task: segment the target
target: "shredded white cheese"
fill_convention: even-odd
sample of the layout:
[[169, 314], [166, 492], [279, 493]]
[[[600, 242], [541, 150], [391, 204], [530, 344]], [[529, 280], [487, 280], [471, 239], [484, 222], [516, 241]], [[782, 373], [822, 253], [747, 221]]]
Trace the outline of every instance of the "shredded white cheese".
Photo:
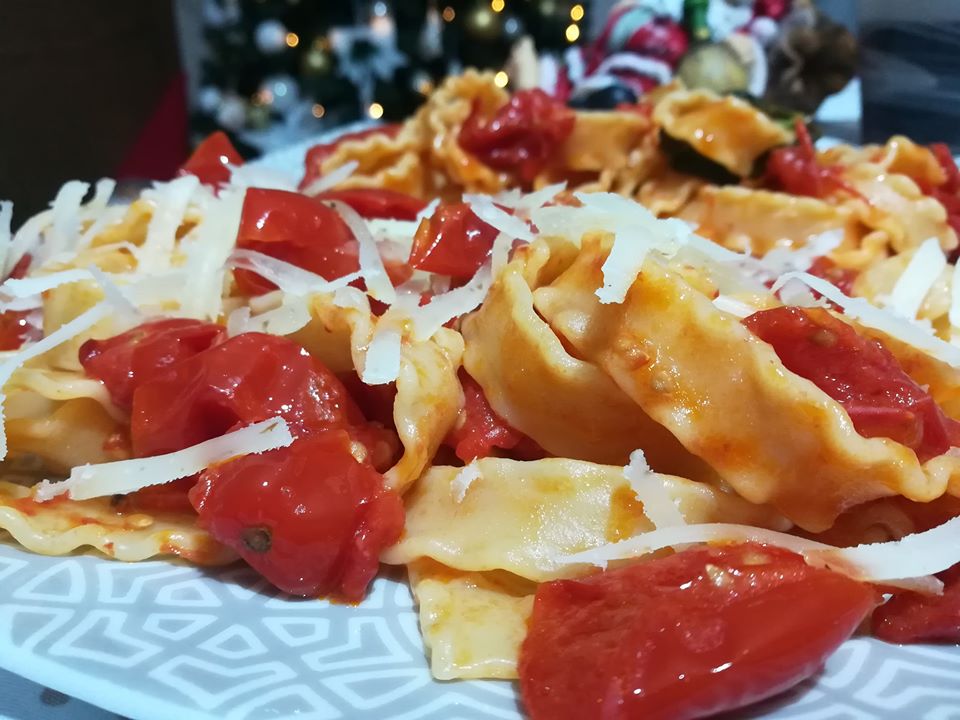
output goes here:
[[183, 221], [191, 198], [200, 185], [198, 177], [191, 175], [184, 175], [166, 183], [157, 183], [150, 194], [156, 197], [156, 205], [147, 228], [147, 234], [141, 250], [141, 259], [145, 266], [152, 270], [162, 270], [170, 267], [173, 253], [176, 243], [176, 234]]
[[304, 194], [312, 197], [332, 189], [350, 177], [359, 165], [359, 161], [352, 160], [336, 168], [329, 173], [318, 178], [312, 182], [302, 191]]
[[45, 242], [40, 254], [42, 259], [48, 258], [71, 247], [80, 230], [80, 210], [83, 199], [90, 187], [88, 183], [77, 181], [69, 181], [62, 186], [52, 205], [51, 226], [44, 236]]
[[285, 421], [279, 416], [240, 429], [173, 453], [144, 458], [138, 458], [95, 465], [82, 465], [73, 468], [68, 480], [52, 483], [45, 480], [36, 487], [34, 497], [37, 502], [45, 502], [66, 492], [71, 499], [80, 500], [130, 493], [151, 486], [164, 484], [199, 472], [215, 464], [225, 462], [250, 454], [256, 454], [291, 445], [294, 439]]
[[916, 251], [905, 269], [898, 279], [884, 304], [892, 312], [909, 320], [914, 320], [917, 316], [924, 300], [946, 266], [947, 260], [936, 237], [931, 237], [922, 243]]
[[354, 235], [358, 243], [360, 271], [366, 282], [368, 294], [372, 297], [388, 305], [393, 303], [396, 299], [396, 292], [387, 274], [375, 240], [365, 221], [358, 213], [344, 203], [332, 200], [331, 205], [341, 216]]
[[0, 292], [12, 298], [26, 298], [36, 296], [42, 293], [68, 283], [86, 280], [92, 280], [93, 276], [89, 270], [84, 268], [75, 268], [40, 276], [28, 277], [18, 279], [14, 278], [8, 279], [0, 286]]
[[674, 500], [669, 494], [657, 475], [652, 472], [641, 449], [637, 449], [630, 454], [628, 465], [624, 467], [624, 474], [636, 496], [643, 506], [643, 511], [646, 516], [657, 528], [677, 526], [687, 524]]
[[410, 310], [410, 315], [413, 322], [413, 339], [417, 341], [425, 341], [433, 335], [445, 324], [451, 320], [475, 309], [483, 302], [492, 284], [492, 274], [490, 264], [481, 267], [470, 281], [464, 285], [439, 295], [435, 295], [427, 304]]
[[857, 546], [853, 548], [839, 548], [797, 536], [757, 527], [725, 523], [711, 523], [661, 528], [623, 541], [598, 547], [563, 557], [561, 564], [590, 564], [603, 568], [611, 561], [637, 557], [665, 548], [684, 544], [722, 542], [758, 542], [783, 548], [803, 555], [810, 564], [828, 567], [863, 581], [889, 584], [934, 593], [942, 591], [942, 582], [928, 575], [945, 570], [960, 561], [960, 518], [955, 518], [932, 530], [908, 536], [898, 541]]
[[858, 321], [863, 325], [880, 331], [911, 345], [954, 367], [960, 367], [960, 348], [945, 342], [917, 323], [902, 318], [875, 306], [861, 298], [851, 298], [843, 293], [831, 283], [807, 273], [791, 272], [781, 276], [772, 287], [775, 293], [788, 282], [797, 279], [841, 308], [847, 316]]
[[453, 498], [456, 503], [462, 503], [471, 484], [482, 477], [480, 469], [476, 459], [465, 466], [461, 468], [451, 482], [450, 488]]
[[386, 384], [395, 381], [399, 376], [401, 360], [402, 338], [402, 333], [400, 329], [384, 322], [382, 318], [375, 329], [367, 350], [364, 366], [360, 374], [361, 380], [368, 385]]
[[523, 220], [506, 212], [495, 204], [488, 195], [464, 194], [462, 199], [469, 204], [472, 211], [476, 216], [501, 233], [507, 234], [513, 238], [529, 242], [533, 240], [533, 233]]
[[12, 219], [13, 203], [10, 201], [0, 201], [0, 271], [5, 265], [6, 257], [8, 253], [12, 239]]
[[297, 266], [261, 253], [246, 249], [237, 249], [229, 257], [227, 263], [230, 267], [253, 271], [285, 292], [303, 296], [321, 292], [331, 292], [347, 286], [351, 282], [360, 278], [362, 273], [357, 272], [329, 281], [319, 275], [303, 269]]
[[776, 247], [765, 254], [760, 262], [770, 270], [774, 277], [781, 274], [792, 271], [807, 271], [816, 259], [829, 253], [840, 245], [844, 237], [844, 229], [834, 229], [819, 234], [810, 238], [804, 246], [795, 249]]
[[757, 312], [759, 308], [756, 308], [738, 299], [722, 294], [716, 297], [712, 302], [717, 309], [740, 318], [745, 318]]

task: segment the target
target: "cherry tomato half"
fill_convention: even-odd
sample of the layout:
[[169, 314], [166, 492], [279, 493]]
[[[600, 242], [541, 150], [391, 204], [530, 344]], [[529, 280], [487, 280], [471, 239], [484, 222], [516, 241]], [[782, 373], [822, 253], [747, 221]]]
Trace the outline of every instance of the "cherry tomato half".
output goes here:
[[288, 422], [294, 435], [331, 428], [362, 427], [366, 421], [336, 376], [294, 342], [285, 338], [261, 333], [244, 333], [171, 366], [147, 382], [140, 384], [133, 393], [131, 420], [131, 438], [134, 455], [141, 457], [176, 451], [225, 433], [239, 425], [246, 425], [280, 415]]
[[[27, 321], [31, 311], [8, 310], [0, 313], [0, 351], [18, 350], [26, 341], [34, 342], [42, 338], [42, 330], [34, 324]], [[19, 279], [25, 276], [32, 261], [32, 255], [24, 254], [13, 267], [7, 279]]]
[[199, 524], [221, 542], [237, 551], [254, 568], [285, 593], [306, 596], [329, 596], [353, 602], [360, 601], [378, 568], [380, 552], [398, 539], [404, 524], [403, 504], [397, 494], [384, 488], [383, 479], [368, 463], [358, 461], [351, 453], [351, 436], [340, 429], [311, 433], [295, 441], [291, 446], [257, 455], [249, 455], [205, 471], [190, 496], [199, 514]]
[[876, 592], [868, 586], [831, 571], [808, 566], [801, 556], [780, 549], [749, 544], [692, 549], [664, 558], [633, 564], [581, 579], [547, 582], [538, 587], [527, 636], [521, 648], [519, 671], [523, 703], [533, 720], [580, 720], [587, 718], [670, 720], [698, 718], [741, 707], [779, 693], [817, 672], [828, 655], [850, 636], [876, 602]]
[[825, 198], [840, 190], [864, 200], [861, 193], [842, 179], [843, 167], [836, 165], [821, 165], [817, 157], [815, 149], [807, 127], [801, 119], [795, 120], [796, 145], [774, 149], [769, 155], [764, 173], [764, 186], [794, 195]]
[[361, 217], [369, 219], [391, 219], [409, 221], [415, 220], [417, 216], [427, 205], [425, 201], [407, 194], [387, 189], [375, 188], [353, 188], [355, 189], [333, 190], [322, 193], [315, 198], [320, 201], [331, 200], [341, 201], [356, 211]]
[[[245, 195], [236, 244], [238, 248], [250, 249], [286, 261], [330, 280], [357, 271], [359, 267], [357, 243], [346, 224], [335, 210], [302, 194], [278, 190], [250, 188]], [[241, 293], [247, 295], [262, 294], [276, 287], [251, 271], [235, 270], [234, 276]]]
[[466, 203], [441, 204], [430, 218], [424, 218], [416, 232], [408, 264], [414, 268], [465, 280], [471, 278], [484, 263], [489, 255], [497, 235], [497, 230], [479, 218]]
[[333, 154], [342, 143], [362, 140], [375, 135], [382, 135], [389, 138], [395, 137], [401, 129], [401, 124], [387, 124], [381, 126], [342, 135], [334, 143], [319, 144], [312, 147], [307, 151], [305, 159], [305, 174], [299, 186], [301, 190], [307, 187], [322, 176], [322, 166], [325, 160]]
[[79, 349], [79, 360], [87, 375], [104, 383], [114, 403], [119, 407], [127, 410], [131, 408], [134, 390], [141, 384], [155, 377], [171, 366], [205, 350], [223, 339], [226, 334], [223, 326], [189, 319], [175, 318], [147, 322], [119, 335], [103, 340], [87, 340]]
[[226, 135], [221, 130], [211, 134], [200, 143], [180, 170], [180, 175], [189, 174], [197, 176], [201, 183], [214, 186], [228, 183], [231, 176], [229, 165], [238, 166], [243, 164], [243, 160]]
[[492, 168], [515, 173], [523, 183], [530, 183], [546, 165], [573, 130], [576, 118], [575, 113], [540, 89], [518, 91], [491, 119], [483, 117], [479, 107], [475, 105], [471, 114], [464, 123], [458, 138], [460, 146]]
[[780, 307], [756, 312], [742, 321], [753, 334], [771, 345], [788, 370], [809, 380], [844, 407], [858, 433], [865, 437], [887, 437], [913, 449], [921, 462], [942, 454], [954, 445], [960, 444], [960, 423], [946, 416], [929, 394], [904, 372], [894, 356], [880, 342], [860, 337], [854, 328], [819, 308]]
[[890, 600], [875, 611], [872, 620], [872, 631], [875, 636], [886, 641], [898, 643], [931, 642], [960, 642], [960, 565], [956, 565], [937, 575], [944, 583], [943, 595], [930, 596], [908, 591], [897, 592]]
[[489, 457], [496, 448], [514, 451], [519, 459], [531, 460], [544, 457], [545, 453], [534, 441], [521, 432], [515, 429], [495, 413], [489, 404], [480, 385], [461, 367], [459, 376], [465, 399], [465, 404], [462, 414], [462, 422], [450, 432], [445, 441], [447, 445], [453, 448], [458, 458], [465, 462], [478, 458]]

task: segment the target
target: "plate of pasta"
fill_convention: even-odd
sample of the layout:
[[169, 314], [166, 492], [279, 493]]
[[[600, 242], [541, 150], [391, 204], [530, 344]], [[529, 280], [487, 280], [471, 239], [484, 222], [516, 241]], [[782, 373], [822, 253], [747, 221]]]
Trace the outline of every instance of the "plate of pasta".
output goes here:
[[700, 718], [956, 717], [960, 668], [960, 382], [960, 172], [945, 145], [921, 146], [900, 135], [880, 146], [816, 148], [802, 118], [774, 118], [744, 99], [670, 86], [614, 111], [574, 111], [539, 90], [505, 91], [486, 73], [450, 77], [405, 123], [336, 132], [279, 167], [244, 163], [223, 134], [206, 139], [176, 177], [119, 202], [113, 181], [66, 183], [46, 210], [12, 231], [10, 203], [0, 203], [0, 456], [0, 666], [131, 718]]

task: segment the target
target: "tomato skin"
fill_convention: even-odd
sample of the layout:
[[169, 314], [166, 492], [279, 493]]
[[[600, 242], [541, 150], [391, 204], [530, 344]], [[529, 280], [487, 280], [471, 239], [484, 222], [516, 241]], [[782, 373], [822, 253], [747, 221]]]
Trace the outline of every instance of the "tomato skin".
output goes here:
[[391, 219], [407, 221], [416, 220], [418, 214], [426, 207], [428, 203], [411, 195], [387, 189], [375, 188], [355, 188], [353, 189], [333, 190], [322, 193], [315, 198], [320, 201], [333, 200], [342, 202], [354, 209], [361, 217], [368, 219]]
[[[42, 330], [27, 321], [31, 311], [8, 310], [0, 313], [0, 351], [18, 350], [24, 343], [37, 341], [42, 338]], [[24, 254], [13, 267], [7, 279], [19, 279], [25, 276], [32, 261], [32, 255]]]
[[160, 374], [168, 367], [200, 353], [225, 338], [226, 332], [222, 326], [189, 319], [176, 318], [147, 322], [119, 335], [103, 340], [88, 340], [79, 349], [79, 359], [87, 375], [104, 383], [114, 403], [122, 409], [130, 410], [135, 389], [141, 384]]
[[808, 272], [817, 277], [823, 278], [838, 288], [845, 294], [849, 296], [853, 294], [853, 287], [858, 275], [857, 271], [846, 268], [841, 268], [827, 256], [822, 256], [815, 259]]
[[842, 191], [865, 200], [855, 188], [842, 179], [843, 167], [822, 165], [818, 161], [813, 143], [806, 126], [801, 119], [797, 118], [795, 125], [797, 144], [792, 146], [774, 149], [769, 155], [764, 172], [764, 186], [794, 195], [825, 198], [838, 191]]
[[244, 333], [169, 367], [134, 390], [131, 417], [131, 439], [134, 456], [143, 457], [176, 451], [223, 434], [240, 425], [247, 425], [279, 415], [286, 419], [295, 437], [316, 430], [364, 426], [365, 420], [337, 377], [294, 342], [285, 338], [261, 333]]
[[463, 422], [451, 431], [445, 440], [445, 444], [453, 448], [458, 458], [465, 462], [489, 456], [493, 453], [494, 449], [511, 450], [521, 459], [529, 460], [543, 458], [546, 454], [534, 441], [521, 432], [515, 429], [495, 413], [489, 404], [481, 387], [462, 367], [459, 376], [464, 395]]
[[576, 118], [575, 113], [540, 89], [518, 91], [491, 119], [483, 118], [477, 104], [459, 132], [458, 142], [463, 149], [474, 155], [491, 168], [516, 173], [522, 182], [529, 183], [541, 172], [557, 149], [572, 132]]
[[291, 446], [257, 455], [249, 455], [205, 471], [190, 495], [199, 515], [199, 524], [221, 542], [236, 550], [249, 564], [280, 589], [295, 596], [330, 596], [352, 602], [360, 601], [379, 567], [379, 553], [398, 539], [404, 524], [404, 509], [398, 494], [383, 488], [383, 478], [367, 463], [358, 462], [350, 453], [350, 435], [343, 430], [314, 432], [295, 441]]
[[742, 321], [757, 337], [773, 346], [778, 356], [788, 370], [809, 380], [844, 407], [858, 433], [865, 437], [887, 437], [913, 449], [921, 462], [943, 454], [952, 446], [960, 443], [960, 423], [946, 416], [930, 395], [905, 373], [895, 358], [880, 342], [860, 337], [854, 328], [818, 308], [780, 307], [757, 312]]
[[322, 177], [322, 165], [326, 159], [332, 155], [340, 145], [346, 142], [361, 140], [377, 135], [382, 135], [389, 138], [395, 137], [402, 127], [400, 123], [388, 124], [360, 131], [345, 134], [341, 136], [333, 143], [319, 144], [312, 147], [307, 151], [305, 159], [305, 174], [298, 188], [303, 190], [316, 180]]
[[944, 582], [944, 591], [942, 595], [930, 596], [908, 591], [899, 592], [874, 612], [872, 620], [872, 634], [885, 641], [904, 644], [919, 642], [960, 642], [960, 565], [955, 565], [936, 576]]
[[178, 173], [182, 175], [191, 174], [197, 176], [202, 184], [211, 185], [216, 187], [229, 182], [231, 175], [229, 165], [238, 166], [243, 164], [243, 159], [234, 147], [225, 133], [217, 131], [208, 136], [200, 143]]
[[[346, 224], [335, 210], [302, 194], [279, 190], [249, 188], [245, 194], [236, 246], [269, 255], [315, 273], [327, 279], [333, 279], [357, 271], [359, 267], [357, 243]], [[239, 292], [244, 295], [259, 295], [274, 289], [275, 285], [250, 271], [239, 269], [233, 272]]]
[[[942, 143], [934, 143], [928, 147], [936, 158], [944, 172], [946, 179], [943, 183], [935, 187], [930, 186], [922, 182], [918, 183], [924, 193], [940, 202], [947, 214], [947, 222], [960, 238], [960, 171], [957, 167], [954, 157], [948, 146]], [[950, 262], [956, 262], [956, 249]]]
[[491, 251], [497, 235], [497, 230], [479, 218], [467, 203], [441, 204], [431, 217], [423, 220], [417, 230], [408, 263], [411, 267], [464, 280], [470, 279], [485, 262]]
[[577, 580], [558, 580], [539, 585], [519, 665], [522, 700], [532, 720], [581, 720], [588, 717], [609, 720], [679, 720], [702, 717], [737, 708], [772, 696], [816, 673], [828, 655], [849, 637], [877, 601], [873, 588], [831, 571], [808, 566], [800, 556], [777, 548], [746, 544], [688, 550], [668, 557], [632, 564]]

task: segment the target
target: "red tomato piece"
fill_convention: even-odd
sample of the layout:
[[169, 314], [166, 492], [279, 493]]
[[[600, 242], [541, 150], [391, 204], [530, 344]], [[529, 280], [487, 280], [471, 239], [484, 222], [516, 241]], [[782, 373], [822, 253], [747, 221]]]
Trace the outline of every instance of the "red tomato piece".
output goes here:
[[688, 550], [668, 557], [621, 567], [577, 580], [552, 581], [539, 585], [519, 664], [522, 699], [533, 720], [581, 720], [585, 718], [676, 720], [702, 717], [737, 708], [772, 696], [815, 674], [825, 660], [856, 628], [877, 601], [874, 589], [832, 571], [811, 567], [798, 555], [776, 548], [748, 544]]
[[461, 129], [458, 139], [460, 146], [492, 168], [514, 173], [525, 183], [530, 183], [544, 167], [573, 130], [576, 118], [575, 113], [540, 89], [517, 91], [506, 105], [499, 109], [492, 118], [484, 118], [477, 103]]
[[354, 189], [333, 190], [322, 193], [315, 198], [320, 201], [329, 200], [336, 200], [344, 203], [349, 206], [361, 216], [368, 219], [376, 218], [412, 221], [416, 219], [418, 214], [426, 207], [428, 203], [411, 195], [387, 189], [375, 188], [352, 188]]
[[8, 310], [0, 313], [0, 351], [18, 350], [24, 343], [37, 341], [42, 338], [42, 330], [29, 322], [28, 318], [30, 311]]
[[[960, 238], [960, 171], [948, 146], [942, 143], [934, 143], [929, 146], [944, 172], [947, 180], [935, 188], [922, 182], [918, 183], [924, 193], [940, 202], [947, 214], [947, 222]], [[951, 258], [951, 262], [956, 262], [956, 256]], [[953, 256], [959, 251], [954, 251]]]
[[465, 404], [462, 417], [464, 421], [447, 435], [445, 443], [453, 448], [458, 458], [465, 462], [490, 456], [494, 449], [513, 450], [520, 459], [535, 459], [544, 457], [545, 453], [534, 441], [521, 432], [512, 427], [491, 408], [481, 387], [465, 370], [460, 369], [459, 378], [464, 392]]
[[842, 179], [843, 168], [838, 165], [821, 165], [816, 155], [815, 149], [807, 128], [801, 119], [797, 118], [795, 125], [797, 144], [792, 146], [774, 149], [769, 155], [764, 174], [764, 185], [773, 189], [796, 195], [824, 198], [839, 191], [843, 191], [858, 198], [866, 200], [854, 187]]
[[195, 511], [190, 501], [188, 494], [197, 482], [198, 476], [192, 475], [162, 485], [150, 486], [126, 495], [117, 497], [113, 505], [119, 512], [130, 513], [164, 513], [193, 514]]
[[243, 159], [234, 147], [225, 133], [218, 131], [211, 134], [200, 143], [180, 170], [180, 175], [191, 174], [197, 176], [201, 183], [214, 186], [228, 183], [231, 175], [229, 165], [238, 166], [243, 164]]
[[134, 390], [131, 419], [131, 439], [134, 456], [141, 457], [176, 451], [225, 433], [239, 425], [246, 425], [280, 415], [288, 422], [295, 437], [317, 430], [364, 426], [364, 418], [337, 377], [292, 340], [262, 333], [244, 333], [169, 367]]
[[208, 530], [216, 539], [237, 551], [249, 564], [280, 589], [290, 594], [313, 597], [330, 596], [352, 602], [360, 601], [379, 566], [379, 554], [399, 538], [404, 522], [403, 504], [397, 494], [384, 488], [383, 479], [369, 464], [356, 460], [350, 451], [351, 438], [347, 432], [334, 430], [313, 433], [296, 440], [291, 446], [257, 455], [249, 455], [205, 471], [190, 496], [198, 512], [200, 526]]
[[[333, 279], [357, 271], [359, 267], [357, 243], [346, 224], [335, 210], [302, 194], [278, 190], [251, 188], [246, 191], [236, 244], [238, 248], [250, 249], [274, 257], [315, 273], [327, 279]], [[263, 294], [276, 287], [251, 271], [236, 270], [234, 276], [241, 293], [247, 295]]]
[[129, 410], [132, 404], [133, 393], [138, 386], [152, 379], [173, 365], [198, 354], [225, 338], [225, 329], [219, 325], [189, 319], [175, 318], [147, 322], [124, 333], [105, 340], [87, 340], [79, 349], [79, 359], [87, 375], [104, 383], [113, 401], [118, 407]]
[[944, 582], [944, 593], [935, 597], [907, 591], [898, 593], [874, 612], [872, 629], [875, 636], [885, 641], [899, 643], [930, 642], [938, 641], [960, 643], [960, 565], [956, 565], [937, 576]]
[[903, 370], [895, 358], [880, 342], [861, 337], [853, 327], [818, 308], [779, 307], [755, 313], [742, 321], [754, 335], [773, 346], [778, 356], [788, 370], [809, 380], [844, 407], [858, 433], [865, 437], [887, 437], [912, 448], [921, 462], [945, 453], [951, 446], [960, 444], [960, 423], [946, 416], [930, 395]]
[[365, 130], [345, 134], [341, 136], [333, 143], [319, 144], [312, 147], [307, 151], [305, 159], [305, 174], [299, 186], [301, 190], [307, 187], [322, 176], [322, 166], [325, 160], [333, 154], [342, 143], [362, 140], [375, 135], [382, 135], [389, 138], [395, 137], [401, 129], [401, 123], [383, 125]]
[[[31, 311], [23, 311], [9, 310], [0, 313], [0, 351], [18, 350], [26, 341], [34, 342], [42, 338], [42, 329], [27, 321]], [[7, 278], [19, 279], [25, 276], [32, 261], [32, 255], [24, 254], [13, 267]]]
[[835, 286], [848, 296], [852, 295], [853, 287], [858, 275], [857, 271], [839, 267], [836, 263], [826, 256], [822, 256], [815, 259], [808, 272], [817, 277], [823, 278]]
[[415, 235], [409, 261], [411, 267], [464, 280], [471, 278], [484, 263], [489, 255], [498, 232], [475, 214], [467, 203], [441, 204], [431, 217], [422, 221]]

